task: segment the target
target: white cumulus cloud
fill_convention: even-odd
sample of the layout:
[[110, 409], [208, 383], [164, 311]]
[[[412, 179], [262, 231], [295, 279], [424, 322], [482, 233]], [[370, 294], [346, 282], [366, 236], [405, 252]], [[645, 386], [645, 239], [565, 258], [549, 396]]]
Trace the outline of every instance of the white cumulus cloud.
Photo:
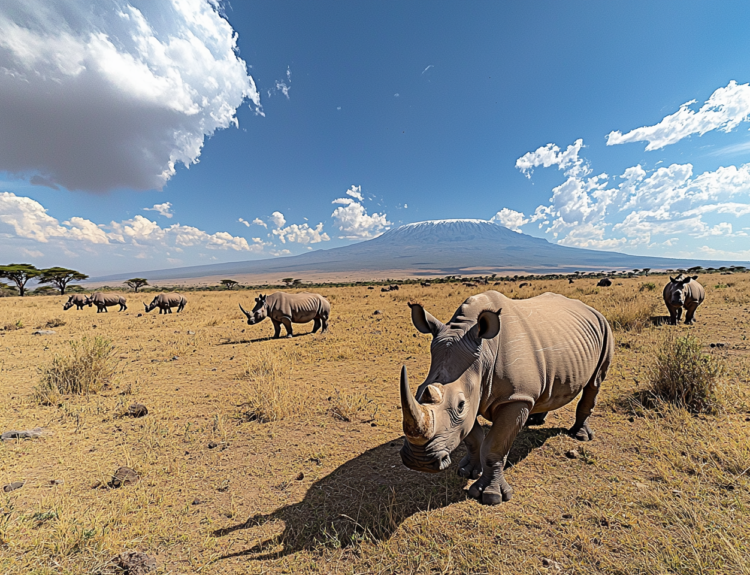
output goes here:
[[332, 217], [342, 234], [338, 238], [345, 239], [367, 239], [375, 237], [387, 229], [392, 224], [387, 219], [386, 214], [374, 213], [370, 215], [362, 204], [355, 200], [364, 201], [360, 186], [353, 186], [345, 193], [351, 197], [333, 199], [333, 204], [341, 204], [332, 212]]
[[578, 139], [563, 152], [556, 144], [551, 143], [539, 148], [533, 152], [529, 152], [516, 160], [516, 168], [520, 169], [527, 178], [530, 178], [535, 167], [549, 167], [557, 165], [560, 170], [563, 170], [566, 176], [584, 176], [590, 174], [590, 169], [584, 160], [579, 157], [579, 153], [583, 146], [583, 139]]
[[521, 233], [521, 227], [531, 221], [525, 217], [523, 213], [508, 208], [504, 208], [496, 213], [490, 221], [504, 226], [513, 231]]
[[682, 105], [677, 112], [665, 117], [656, 125], [640, 127], [623, 134], [619, 131], [613, 131], [607, 137], [607, 145], [613, 145], [643, 141], [647, 142], [646, 151], [656, 150], [675, 143], [693, 134], [702, 135], [713, 130], [730, 131], [750, 118], [750, 84], [738, 84], [732, 80], [727, 86], [717, 89], [697, 111], [690, 108], [696, 101], [691, 101]]
[[262, 113], [258, 91], [244, 61], [238, 56], [236, 32], [221, 15], [215, 0], [114, 0], [104, 3], [83, 4], [74, 0], [4, 0], [0, 8], [0, 171], [37, 174], [33, 184], [101, 192], [123, 187], [142, 190], [162, 188], [174, 173], [177, 162], [188, 166], [198, 161], [205, 138], [218, 130], [237, 124], [235, 110], [247, 99]]
[[[276, 228], [281, 228], [286, 224], [286, 220], [283, 214], [278, 211], [272, 213], [270, 218], [272, 222]], [[253, 222], [256, 223], [256, 221]]]
[[169, 219], [173, 217], [174, 214], [171, 212], [172, 205], [169, 201], [161, 204], [156, 204], [151, 208], [144, 208], [144, 211], [157, 211], [160, 215]]
[[291, 224], [290, 226], [273, 230], [272, 233], [279, 238], [282, 243], [290, 242], [304, 244], [312, 244], [331, 240], [327, 233], [323, 232], [323, 224], [319, 223], [314, 229], [306, 223], [300, 225], [296, 224]]

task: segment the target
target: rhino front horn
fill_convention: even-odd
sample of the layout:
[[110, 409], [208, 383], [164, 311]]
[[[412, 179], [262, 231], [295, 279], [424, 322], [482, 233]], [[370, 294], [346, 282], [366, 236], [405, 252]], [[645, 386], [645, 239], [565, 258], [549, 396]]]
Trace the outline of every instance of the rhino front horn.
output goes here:
[[408, 439], [413, 443], [421, 445], [425, 443], [431, 439], [433, 435], [433, 419], [431, 411], [418, 403], [411, 393], [409, 387], [406, 367], [403, 365], [401, 375], [400, 387], [403, 418], [403, 430]]
[[240, 303], [239, 306], [241, 310], [246, 316], [249, 319], [251, 316], [251, 314], [246, 311], [241, 305]]

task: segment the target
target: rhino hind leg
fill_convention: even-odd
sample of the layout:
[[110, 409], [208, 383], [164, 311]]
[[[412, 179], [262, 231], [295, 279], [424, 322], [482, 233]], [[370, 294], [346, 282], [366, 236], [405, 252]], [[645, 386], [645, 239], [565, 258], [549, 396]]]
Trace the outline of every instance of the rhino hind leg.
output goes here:
[[538, 413], [530, 415], [527, 420], [526, 425], [531, 426], [543, 425], [549, 412], [541, 412], [543, 413]]
[[697, 308], [697, 306], [691, 306], [690, 308], [686, 309], [686, 311], [685, 324], [690, 325], [688, 324], [692, 324], [696, 321], [695, 318], [695, 312]]
[[464, 440], [468, 453], [459, 461], [458, 475], [464, 477], [471, 479], [476, 479], [482, 475], [481, 450], [481, 446], [484, 439], [484, 433], [480, 424], [476, 421], [471, 431]]
[[529, 413], [529, 405], [524, 402], [514, 402], [502, 405], [493, 412], [492, 416], [493, 424], [488, 434], [484, 439], [481, 447], [482, 475], [469, 489], [468, 496], [481, 500], [482, 504], [495, 505], [511, 499], [513, 491], [505, 479], [503, 471], [508, 454], [516, 437], [524, 425]]
[[600, 388], [601, 383], [605, 378], [608, 365], [605, 365], [600, 369], [598, 374], [584, 387], [583, 393], [576, 410], [576, 420], [574, 425], [569, 431], [570, 435], [579, 441], [589, 441], [594, 439], [594, 433], [588, 425], [588, 421], [595, 405]]

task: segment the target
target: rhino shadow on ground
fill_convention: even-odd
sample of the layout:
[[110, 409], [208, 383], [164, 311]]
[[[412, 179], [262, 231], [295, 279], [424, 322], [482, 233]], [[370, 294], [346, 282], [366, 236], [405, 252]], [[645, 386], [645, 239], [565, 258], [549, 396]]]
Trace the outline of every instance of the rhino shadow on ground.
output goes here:
[[[398, 437], [368, 451], [344, 464], [311, 485], [302, 501], [282, 507], [268, 514], [257, 514], [236, 525], [216, 530], [212, 534], [218, 538], [241, 530], [260, 529], [269, 522], [284, 521], [283, 531], [247, 549], [227, 554], [216, 560], [247, 556], [254, 560], [276, 559], [304, 550], [320, 546], [347, 547], [363, 539], [387, 540], [403, 522], [416, 513], [444, 507], [467, 498], [465, 491], [467, 480], [457, 475], [458, 462], [465, 453], [464, 446], [452, 454], [452, 465], [445, 472], [430, 474], [409, 470], [402, 464], [399, 453], [404, 438]], [[541, 446], [551, 437], [567, 433], [567, 429], [555, 428], [524, 428], [516, 440], [508, 458], [506, 469], [524, 460], [533, 450]]]
[[[240, 340], [228, 339], [217, 344], [218, 345], [228, 345], [247, 344], [260, 342], [271, 341], [275, 339], [271, 336], [266, 337], [262, 337], [253, 339], [242, 339]], [[295, 333], [291, 339], [296, 339], [302, 337], [314, 335], [313, 332], [307, 332], [305, 333]], [[283, 341], [287, 339], [285, 335], [277, 339], [280, 341]]]

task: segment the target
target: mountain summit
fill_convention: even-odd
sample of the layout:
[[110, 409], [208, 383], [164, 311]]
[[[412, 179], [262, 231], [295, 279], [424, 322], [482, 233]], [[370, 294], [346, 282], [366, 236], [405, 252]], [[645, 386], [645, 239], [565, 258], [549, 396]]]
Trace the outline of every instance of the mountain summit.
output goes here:
[[[363, 277], [381, 278], [387, 272], [398, 272], [402, 275], [427, 276], [522, 272], [535, 273], [570, 273], [577, 270], [584, 271], [645, 268], [659, 269], [688, 267], [694, 265], [723, 265], [727, 262], [717, 262], [636, 256], [619, 253], [560, 246], [543, 239], [512, 231], [505, 227], [488, 221], [469, 219], [450, 219], [410, 223], [388, 231], [373, 239], [348, 246], [271, 259], [208, 265], [138, 273], [153, 280], [182, 279], [215, 276], [257, 275], [270, 273], [291, 275], [304, 279], [304, 273], [342, 274], [354, 272]], [[132, 277], [132, 273], [92, 279], [96, 281], [115, 281]]]

